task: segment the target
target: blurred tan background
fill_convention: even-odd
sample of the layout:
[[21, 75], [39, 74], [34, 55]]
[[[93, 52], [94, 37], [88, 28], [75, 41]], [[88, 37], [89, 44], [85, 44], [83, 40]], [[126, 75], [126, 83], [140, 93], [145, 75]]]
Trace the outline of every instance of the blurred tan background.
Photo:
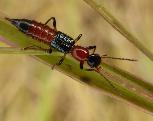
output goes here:
[[[20, 55], [0, 55], [0, 121], [153, 121], [153, 117], [126, 103], [109, 97], [105, 93], [77, 82], [55, 70], [52, 71], [49, 67], [28, 56]], [[0, 0], [0, 11], [3, 12], [12, 18], [23, 18], [34, 19], [38, 21], [45, 22], [49, 17], [54, 16], [57, 20], [57, 29], [66, 33], [75, 38], [81, 33], [84, 35], [78, 43], [84, 46], [93, 45], [97, 45], [97, 52], [101, 54], [107, 54], [111, 56], [122, 57], [135, 58], [139, 60], [137, 63], [113, 60], [108, 60], [110, 63], [130, 72], [146, 80], [152, 82], [153, 63], [138, 50], [121, 35], [117, 32], [100, 16], [85, 3], [81, 0], [4, 0]], [[107, 8], [133, 33], [152, 51], [153, 40], [153, 0], [103, 0]], [[5, 46], [5, 44], [0, 42], [0, 46]]]

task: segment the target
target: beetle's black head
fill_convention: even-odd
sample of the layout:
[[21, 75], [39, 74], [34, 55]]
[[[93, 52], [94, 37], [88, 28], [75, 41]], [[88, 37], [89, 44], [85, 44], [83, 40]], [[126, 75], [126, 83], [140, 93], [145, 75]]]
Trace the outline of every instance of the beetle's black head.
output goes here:
[[93, 54], [89, 55], [87, 62], [88, 65], [92, 68], [96, 68], [100, 65], [101, 61], [101, 58], [99, 54]]
[[15, 26], [21, 31], [23, 32], [27, 32], [29, 28], [30, 24], [28, 23], [29, 22], [24, 19], [14, 19], [6, 18], [6, 20], [7, 20], [13, 24]]

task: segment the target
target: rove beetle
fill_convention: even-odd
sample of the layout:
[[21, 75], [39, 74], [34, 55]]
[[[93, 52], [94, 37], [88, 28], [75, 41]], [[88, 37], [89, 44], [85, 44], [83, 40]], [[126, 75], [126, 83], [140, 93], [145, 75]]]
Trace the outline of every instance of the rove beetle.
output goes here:
[[[52, 70], [55, 66], [56, 65], [61, 65], [65, 58], [66, 54], [70, 53], [72, 56], [73, 57], [80, 62], [80, 69], [83, 69], [84, 62], [88, 62], [87, 63], [90, 68], [84, 70], [91, 71], [95, 71], [97, 72], [106, 79], [109, 84], [116, 90], [116, 89], [112, 83], [102, 74], [100, 72], [101, 68], [100, 66], [102, 59], [106, 58], [123, 60], [134, 61], [138, 61], [134, 59], [121, 58], [111, 57], [104, 55], [100, 56], [99, 54], [95, 54], [96, 46], [93, 46], [83, 47], [75, 44], [81, 38], [82, 34], [78, 34], [80, 35], [78, 37], [74, 39], [67, 35], [62, 32], [58, 31], [57, 32], [56, 23], [56, 19], [53, 17], [52, 17], [46, 21], [45, 24], [43, 24], [33, 20], [23, 19], [16, 19], [4, 18], [13, 24], [15, 26], [22, 32], [31, 37], [50, 46], [50, 48], [49, 49], [45, 49], [37, 46], [35, 45], [23, 48], [26, 49], [36, 49], [36, 48], [47, 52], [52, 53], [52, 48], [54, 48], [60, 52], [64, 53], [64, 54], [60, 60], [59, 62], [54, 65], [53, 64]], [[47, 23], [52, 20], [53, 24], [53, 28], [50, 28], [47, 24]], [[93, 50], [93, 51], [90, 55], [89, 50]]]
[[[87, 62], [87, 64], [92, 68], [86, 70], [98, 69], [98, 68], [101, 63], [101, 58], [105, 58], [118, 59], [123, 60], [136, 61], [135, 59], [117, 58], [112, 57], [108, 57], [107, 55], [100, 56], [99, 54], [95, 54], [96, 46], [82, 47], [74, 44], [81, 38], [82, 34], [78, 34], [80, 35], [75, 39], [74, 39], [67, 35], [62, 32], [58, 31], [57, 32], [56, 23], [56, 19], [53, 17], [52, 17], [46, 21], [45, 24], [39, 23], [37, 21], [25, 19], [16, 19], [4, 18], [9, 21], [15, 26], [22, 32], [31, 37], [44, 43], [49, 45], [50, 47], [49, 49], [45, 49], [37, 46], [35, 45], [24, 48], [25, 49], [37, 49], [34, 47], [41, 49], [50, 53], [52, 53], [52, 47], [59, 51], [60, 52], [64, 53], [64, 54], [60, 60], [56, 65], [61, 65], [65, 58], [66, 54], [71, 53], [71, 54], [76, 60], [80, 61], [80, 69], [83, 69], [83, 65], [86, 60]], [[47, 23], [52, 20], [53, 22], [53, 29], [46, 25], [48, 24]], [[89, 54], [89, 50], [93, 50], [92, 54]], [[53, 67], [54, 68], [55, 64]]]

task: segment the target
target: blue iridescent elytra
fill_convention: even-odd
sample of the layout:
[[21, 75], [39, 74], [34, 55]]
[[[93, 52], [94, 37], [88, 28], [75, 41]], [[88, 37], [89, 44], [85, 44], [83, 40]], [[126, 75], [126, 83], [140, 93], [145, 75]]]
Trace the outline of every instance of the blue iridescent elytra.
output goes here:
[[51, 46], [61, 52], [65, 53], [69, 53], [71, 49], [75, 43], [75, 42], [72, 38], [65, 34], [59, 31], [58, 31], [56, 36], [55, 37], [51, 42]]

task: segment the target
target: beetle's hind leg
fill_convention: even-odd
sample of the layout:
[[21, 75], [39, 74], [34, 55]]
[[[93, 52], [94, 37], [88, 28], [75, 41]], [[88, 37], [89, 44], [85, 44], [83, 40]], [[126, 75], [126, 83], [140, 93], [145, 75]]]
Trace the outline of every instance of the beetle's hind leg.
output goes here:
[[55, 30], [57, 30], [56, 25], [56, 21], [55, 17], [52, 17], [48, 19], [45, 23], [46, 26], [49, 22], [50, 21], [52, 20], [53, 22], [53, 26]]
[[36, 45], [30, 45], [32, 46], [28, 46], [21, 49], [26, 50], [38, 50], [46, 52], [51, 54], [52, 53], [52, 49], [51, 48], [47, 49], [41, 47]]

